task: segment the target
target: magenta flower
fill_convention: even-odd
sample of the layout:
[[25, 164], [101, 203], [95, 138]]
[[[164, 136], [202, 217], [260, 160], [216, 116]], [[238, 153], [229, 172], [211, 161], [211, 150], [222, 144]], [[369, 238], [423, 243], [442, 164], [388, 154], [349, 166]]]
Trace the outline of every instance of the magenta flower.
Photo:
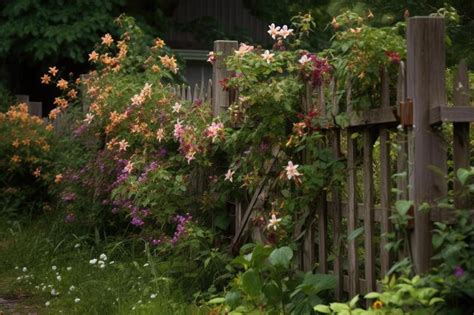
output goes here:
[[459, 278], [463, 276], [464, 276], [465, 272], [463, 268], [460, 266], [456, 266], [453, 271], [453, 275], [457, 278]]

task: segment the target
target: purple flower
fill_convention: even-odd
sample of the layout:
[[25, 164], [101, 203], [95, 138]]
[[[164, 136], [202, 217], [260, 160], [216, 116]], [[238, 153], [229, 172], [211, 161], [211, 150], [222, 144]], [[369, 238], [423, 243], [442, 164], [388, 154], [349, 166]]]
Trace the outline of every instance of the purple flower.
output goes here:
[[64, 193], [62, 197], [62, 200], [66, 202], [74, 201], [76, 198], [76, 194], [73, 192], [67, 192], [69, 193]]
[[463, 268], [460, 266], [456, 266], [453, 271], [453, 275], [457, 278], [459, 278], [463, 276], [464, 276], [465, 272]]
[[78, 128], [73, 131], [73, 135], [75, 136], [79, 136], [87, 130], [87, 125], [83, 124], [78, 127]]
[[75, 221], [76, 219], [76, 215], [73, 213], [68, 213], [65, 218], [65, 222], [67, 223], [71, 223]]
[[137, 217], [133, 217], [132, 221], [131, 222], [132, 225], [138, 226], [142, 226], [144, 223], [145, 222], [141, 219]]

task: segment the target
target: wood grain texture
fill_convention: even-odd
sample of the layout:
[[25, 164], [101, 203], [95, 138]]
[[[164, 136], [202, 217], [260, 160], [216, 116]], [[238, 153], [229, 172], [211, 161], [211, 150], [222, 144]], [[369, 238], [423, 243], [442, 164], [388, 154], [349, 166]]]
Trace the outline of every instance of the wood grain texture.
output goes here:
[[[440, 133], [430, 126], [429, 111], [435, 106], [446, 103], [444, 71], [445, 73], [445, 32], [444, 19], [436, 17], [414, 17], [408, 19], [407, 34], [407, 97], [412, 99], [414, 103], [414, 156], [413, 160], [415, 213], [414, 218], [415, 225], [414, 238], [414, 264], [416, 273], [422, 273], [429, 270], [432, 250], [431, 239], [431, 226], [429, 213], [416, 210], [424, 202], [435, 204], [439, 198], [446, 196], [447, 190], [446, 182], [442, 174], [446, 174], [446, 152], [443, 146], [443, 140]], [[437, 169], [437, 173], [432, 172], [433, 167]]]
[[375, 281], [376, 277], [375, 272], [374, 227], [374, 190], [373, 183], [374, 179], [373, 174], [373, 131], [366, 127], [363, 132], [363, 187], [364, 209], [364, 259], [365, 275], [367, 290], [372, 291], [375, 289]]
[[213, 65], [213, 73], [212, 80], [214, 83], [213, 87], [212, 100], [212, 105], [214, 117], [220, 114], [229, 106], [229, 93], [223, 89], [219, 82], [230, 75], [230, 72], [226, 69], [224, 61], [226, 57], [234, 53], [234, 50], [238, 49], [238, 41], [218, 40], [214, 42], [214, 52], [220, 54], [216, 61]]

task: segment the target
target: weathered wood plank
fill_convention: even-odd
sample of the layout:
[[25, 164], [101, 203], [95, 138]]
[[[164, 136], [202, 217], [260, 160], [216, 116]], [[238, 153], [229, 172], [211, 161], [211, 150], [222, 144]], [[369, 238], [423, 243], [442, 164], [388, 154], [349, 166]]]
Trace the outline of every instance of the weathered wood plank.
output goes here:
[[[357, 228], [357, 205], [356, 192], [357, 188], [356, 177], [356, 162], [357, 156], [356, 151], [356, 139], [353, 139], [354, 129], [347, 129], [347, 163], [348, 181], [347, 185], [348, 203], [348, 236]], [[359, 293], [359, 285], [358, 278], [359, 280], [358, 262], [356, 240], [352, 238], [348, 243], [349, 274], [349, 295], [351, 297]]]
[[444, 105], [440, 106], [437, 106], [430, 109], [429, 114], [429, 121], [431, 125], [438, 124], [444, 122], [461, 123], [465, 123], [474, 122], [474, 107], [466, 106], [447, 107]]
[[[415, 205], [414, 226], [414, 264], [416, 273], [423, 273], [429, 269], [432, 251], [430, 213], [417, 210], [424, 201], [435, 205], [438, 198], [446, 196], [447, 192], [446, 182], [442, 174], [446, 174], [446, 153], [443, 148], [443, 140], [440, 133], [435, 129], [430, 127], [430, 118], [427, 114], [433, 107], [446, 103], [445, 86], [445, 34], [444, 19], [437, 17], [414, 17], [408, 19], [407, 32], [407, 97], [412, 99], [414, 104], [414, 163], [413, 167], [414, 177], [414, 201]], [[433, 172], [432, 168], [437, 168], [437, 173]]]
[[[455, 172], [460, 168], [467, 168], [470, 164], [470, 145], [469, 147], [470, 132], [469, 123], [453, 123], [453, 152], [454, 168]], [[470, 104], [469, 78], [466, 61], [462, 60], [459, 65], [453, 84], [453, 90], [454, 106], [466, 106]], [[454, 198], [455, 206], [462, 209], [468, 206], [468, 199], [461, 194], [462, 190], [461, 184], [458, 180], [454, 180], [454, 191], [455, 195]]]
[[[333, 230], [333, 244], [335, 256], [333, 266], [333, 271], [336, 278], [336, 285], [335, 296], [338, 301], [342, 300], [343, 292], [343, 278], [342, 255], [342, 218], [341, 195], [340, 189], [336, 184], [331, 189], [333, 202], [333, 206], [330, 212], [333, 216], [332, 226]], [[335, 159], [339, 160], [341, 157], [341, 148], [340, 129], [334, 129], [332, 132], [332, 151]], [[334, 110], [335, 97], [333, 100], [333, 108]]]
[[368, 291], [373, 291], [375, 287], [375, 281], [376, 277], [375, 272], [374, 229], [374, 212], [373, 205], [374, 207], [373, 166], [373, 143], [372, 139], [373, 137], [372, 130], [366, 128], [363, 132], [363, 187], [364, 209], [364, 257], [365, 276], [367, 288]]
[[[382, 277], [388, 272], [391, 265], [390, 253], [385, 249], [385, 245], [388, 243], [387, 234], [391, 232], [390, 211], [390, 180], [391, 182], [390, 173], [390, 145], [389, 132], [386, 127], [382, 127], [379, 132], [380, 146], [380, 199], [382, 216], [381, 214], [381, 240], [380, 245], [381, 259], [380, 264]], [[388, 107], [390, 94], [389, 87], [389, 78], [387, 70], [384, 68], [382, 75], [382, 107]]]
[[224, 62], [226, 57], [232, 54], [234, 54], [234, 50], [238, 49], [238, 41], [218, 40], [214, 42], [214, 51], [216, 54], [220, 53], [216, 61], [213, 65], [213, 73], [212, 80], [214, 83], [213, 87], [212, 100], [212, 105], [214, 117], [223, 112], [229, 105], [229, 93], [223, 89], [219, 82], [231, 74], [227, 70]]
[[318, 247], [319, 260], [318, 258], [319, 266], [318, 271], [321, 273], [328, 273], [328, 261], [327, 257], [328, 249], [327, 243], [328, 243], [327, 237], [328, 233], [328, 228], [327, 205], [327, 195], [325, 191], [321, 193], [318, 211], [318, 238], [319, 242]]
[[302, 260], [303, 266], [303, 270], [307, 272], [312, 270], [315, 260], [315, 238], [314, 240], [315, 232], [315, 220], [311, 220], [307, 225], [303, 243], [303, 255]]
[[[398, 145], [397, 150], [397, 173], [400, 174], [405, 173], [405, 176], [398, 176], [396, 180], [396, 187], [399, 192], [397, 195], [397, 200], [404, 200], [408, 199], [408, 130], [402, 126], [400, 126], [402, 129], [398, 131], [396, 139]], [[399, 67], [398, 75], [397, 80], [397, 104], [399, 104], [406, 101], [406, 86], [405, 65], [403, 61], [401, 61]]]

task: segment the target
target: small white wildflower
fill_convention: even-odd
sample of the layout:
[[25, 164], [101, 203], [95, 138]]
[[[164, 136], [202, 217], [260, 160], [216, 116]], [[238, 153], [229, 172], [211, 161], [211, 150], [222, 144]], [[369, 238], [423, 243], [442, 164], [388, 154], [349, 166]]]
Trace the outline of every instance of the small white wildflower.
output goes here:
[[58, 281], [61, 281], [62, 279], [60, 275], [59, 275], [56, 277]]
[[18, 270], [20, 268], [17, 266], [15, 266], [15, 270]]
[[91, 264], [92, 265], [97, 263], [97, 259], [93, 258], [95, 259], [91, 259], [89, 262], [89, 264]]
[[65, 269], [68, 271], [71, 271], [72, 269], [73, 268], [69, 266]]
[[23, 272], [27, 272], [28, 268], [27, 270], [27, 267], [23, 267], [22, 270]]
[[101, 265], [105, 264], [105, 262], [101, 260], [100, 261], [99, 259], [98, 264]]
[[50, 301], [46, 301], [48, 302], [45, 302], [45, 306], [47, 307], [50, 306]]
[[23, 278], [20, 276], [15, 279], [18, 281], [19, 281]]
[[57, 270], [57, 267], [54, 265], [51, 267], [53, 271]]
[[149, 263], [146, 263], [142, 266], [144, 267], [148, 267], [149, 265]]
[[276, 231], [280, 221], [282, 220], [281, 218], [277, 218], [275, 214], [272, 214], [271, 218], [267, 226], [268, 229], [272, 228]]
[[79, 248], [80, 246], [80, 244], [78, 243], [76, 244], [75, 244], [74, 248]]
[[53, 288], [52, 290], [51, 288], [51, 295], [54, 296], [58, 295], [58, 294], [57, 290]]
[[36, 284], [35, 289], [39, 290], [39, 286], [37, 285]]
[[151, 299], [155, 299], [157, 295], [158, 294], [151, 294], [150, 297]]
[[100, 264], [99, 267], [100, 268], [102, 269], [106, 267], [105, 266], [104, 264]]
[[115, 262], [114, 261], [110, 261], [109, 264], [114, 264]]
[[73, 285], [71, 285], [69, 289], [69, 291], [73, 291], [77, 288]]
[[137, 304], [141, 304], [142, 302], [142, 300], [138, 300]]
[[103, 252], [99, 257], [101, 260], [106, 261], [107, 259], [107, 257]]
[[75, 303], [79, 303], [80, 302], [80, 298], [75, 298], [74, 301]]

